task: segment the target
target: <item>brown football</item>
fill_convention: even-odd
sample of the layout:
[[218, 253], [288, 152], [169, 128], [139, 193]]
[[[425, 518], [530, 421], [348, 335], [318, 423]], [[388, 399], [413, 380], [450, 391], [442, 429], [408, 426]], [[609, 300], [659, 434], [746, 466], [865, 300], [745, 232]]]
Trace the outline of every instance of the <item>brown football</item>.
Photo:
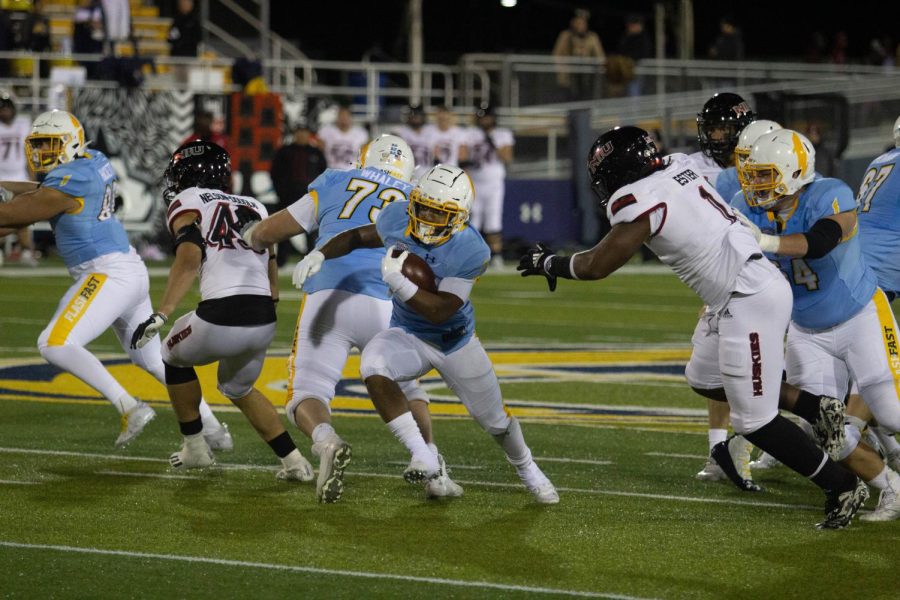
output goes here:
[[[433, 293], [437, 293], [437, 287], [434, 273], [424, 259], [410, 252], [404, 262], [402, 268], [402, 274], [421, 288]], [[398, 256], [403, 252], [399, 249], [395, 248], [392, 254], [393, 258]]]

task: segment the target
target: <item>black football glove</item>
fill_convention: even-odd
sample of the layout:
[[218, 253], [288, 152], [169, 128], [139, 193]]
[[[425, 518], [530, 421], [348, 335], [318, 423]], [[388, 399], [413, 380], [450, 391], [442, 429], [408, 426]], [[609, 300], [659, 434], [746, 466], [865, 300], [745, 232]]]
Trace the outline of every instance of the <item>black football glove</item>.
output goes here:
[[549, 263], [549, 258], [555, 255], [553, 251], [542, 243], [538, 243], [535, 247], [528, 250], [521, 258], [517, 269], [523, 277], [534, 275], [543, 275], [547, 280], [549, 291], [555, 291], [557, 284], [557, 277], [549, 273], [546, 269]]
[[163, 314], [155, 311], [150, 317], [138, 325], [133, 334], [131, 340], [131, 349], [137, 349], [141, 348], [154, 337], [156, 336], [161, 328], [167, 321], [167, 317]]
[[246, 206], [237, 206], [234, 211], [236, 216], [235, 229], [240, 233], [242, 237], [249, 227], [261, 220], [259, 213], [252, 209]]

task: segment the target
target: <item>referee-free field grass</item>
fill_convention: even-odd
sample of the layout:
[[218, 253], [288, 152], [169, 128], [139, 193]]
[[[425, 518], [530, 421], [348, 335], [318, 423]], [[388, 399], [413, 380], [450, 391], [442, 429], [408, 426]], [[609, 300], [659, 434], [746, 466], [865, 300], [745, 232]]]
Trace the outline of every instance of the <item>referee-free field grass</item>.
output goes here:
[[[746, 494], [729, 485], [694, 481], [706, 454], [705, 401], [691, 393], [681, 377], [700, 300], [665, 270], [638, 266], [600, 283], [563, 282], [553, 295], [541, 280], [489, 273], [476, 285], [473, 296], [479, 335], [491, 354], [510, 410], [522, 420], [524, 432], [540, 465], [561, 491], [559, 506], [535, 506], [493, 440], [477, 426], [435, 376], [423, 380], [432, 395], [435, 438], [465, 495], [449, 501], [430, 501], [400, 478], [408, 455], [374, 413], [358, 379], [358, 356], [351, 357], [335, 402], [334, 425], [355, 450], [343, 499], [336, 505], [317, 505], [312, 484], [276, 482], [274, 454], [214, 389], [214, 367], [199, 370], [207, 398], [235, 435], [235, 451], [218, 455], [219, 466], [202, 472], [172, 472], [166, 459], [181, 441], [162, 386], [129, 364], [112, 334], [104, 334], [91, 347], [131, 392], [153, 403], [159, 417], [125, 451], [112, 448], [119, 427], [116, 413], [97, 393], [68, 375], [46, 367], [33, 345], [70, 281], [51, 268], [29, 273], [0, 269], [4, 308], [0, 312], [0, 596], [15, 598], [313, 598], [459, 598], [530, 597], [726, 598], [839, 597], [896, 598], [900, 584], [896, 547], [900, 524], [855, 522], [846, 531], [820, 532], [812, 527], [822, 516], [823, 496], [814, 486], [782, 467], [756, 474], [766, 492]], [[259, 385], [277, 407], [283, 406], [287, 355], [300, 301], [285, 275], [277, 335]], [[153, 278], [153, 300], [159, 300], [166, 281], [163, 272]], [[299, 431], [290, 429], [302, 452], [311, 459], [308, 442]]]

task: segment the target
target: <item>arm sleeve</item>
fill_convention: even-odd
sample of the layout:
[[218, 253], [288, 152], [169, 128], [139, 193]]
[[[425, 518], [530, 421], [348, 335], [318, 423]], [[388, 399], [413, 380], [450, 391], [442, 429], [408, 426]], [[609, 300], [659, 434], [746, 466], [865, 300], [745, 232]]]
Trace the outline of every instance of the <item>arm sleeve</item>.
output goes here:
[[437, 289], [442, 292], [447, 292], [457, 296], [465, 303], [469, 298], [473, 285], [474, 287], [475, 280], [455, 277], [449, 277], [442, 279]]

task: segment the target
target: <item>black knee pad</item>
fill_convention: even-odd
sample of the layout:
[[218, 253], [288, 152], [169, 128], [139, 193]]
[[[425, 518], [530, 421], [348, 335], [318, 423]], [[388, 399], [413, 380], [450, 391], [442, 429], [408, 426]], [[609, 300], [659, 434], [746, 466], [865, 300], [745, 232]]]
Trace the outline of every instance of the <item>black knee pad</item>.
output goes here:
[[198, 380], [198, 378], [193, 367], [177, 367], [164, 362], [165, 374], [165, 380], [167, 385], [175, 385], [187, 383]]

